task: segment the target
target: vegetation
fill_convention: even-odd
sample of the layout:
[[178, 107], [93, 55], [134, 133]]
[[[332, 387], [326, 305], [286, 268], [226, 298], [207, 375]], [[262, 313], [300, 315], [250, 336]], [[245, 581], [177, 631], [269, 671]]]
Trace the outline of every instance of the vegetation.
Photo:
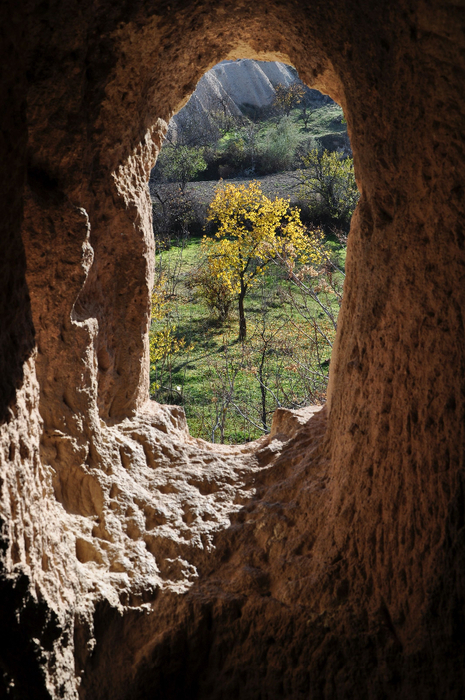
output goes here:
[[278, 113], [283, 113], [287, 117], [289, 117], [291, 110], [295, 108], [303, 99], [307, 92], [307, 90], [303, 84], [297, 81], [286, 87], [285, 85], [279, 84], [275, 87], [276, 95], [273, 104]]
[[[244, 300], [248, 324], [247, 339], [241, 343], [237, 337], [238, 311], [235, 307], [226, 321], [213, 317], [203, 297], [191, 283], [199, 266], [201, 238], [183, 240], [179, 245], [158, 253], [156, 263], [157, 274], [156, 295], [162, 290], [163, 311], [154, 315], [151, 336], [151, 367], [152, 397], [161, 402], [178, 404], [184, 407], [191, 433], [195, 436], [216, 442], [238, 443], [253, 439], [269, 431], [273, 412], [278, 407], [298, 408], [309, 404], [322, 403], [325, 399], [331, 349], [337, 324], [337, 314], [342, 296], [344, 244], [320, 241], [321, 263], [297, 265], [291, 271], [277, 261], [266, 269]], [[158, 350], [158, 339], [166, 336], [167, 329], [178, 343], [165, 343], [163, 353]], [[157, 296], [154, 303], [155, 310], [159, 302]]]
[[[208, 135], [188, 128], [182, 138], [163, 147], [151, 184], [157, 254], [150, 337], [151, 395], [159, 402], [181, 404], [185, 410], [192, 435], [213, 441], [238, 443], [253, 439], [270, 430], [272, 414], [278, 406], [294, 408], [325, 401], [330, 357], [342, 295], [346, 235], [358, 196], [341, 109], [336, 105], [314, 101], [312, 95], [296, 83], [299, 89], [278, 89], [275, 104], [267, 111], [247, 110], [241, 115], [231, 115], [224, 104], [212, 111], [214, 128]], [[207, 193], [206, 183], [196, 182], [203, 172], [205, 177], [249, 177], [286, 170], [294, 205], [273, 191], [265, 194], [256, 180], [236, 183], [221, 183]], [[306, 226], [295, 203], [298, 198], [304, 209]]]
[[152, 391], [158, 391], [161, 386], [159, 379], [168, 374], [168, 379], [171, 384], [172, 377], [172, 361], [174, 356], [182, 351], [188, 351], [193, 348], [186, 345], [185, 339], [176, 337], [176, 327], [173, 323], [169, 313], [168, 300], [168, 293], [169, 281], [163, 272], [158, 278], [154, 286], [152, 297], [151, 320], [155, 325], [150, 334], [150, 357], [152, 374]]
[[202, 245], [207, 273], [212, 278], [218, 280], [218, 287], [224, 297], [223, 289], [227, 288], [232, 296], [237, 297], [239, 318], [239, 340], [244, 341], [246, 337], [246, 320], [244, 306], [244, 300], [249, 290], [255, 285], [270, 263], [279, 259], [290, 267], [294, 267], [296, 261], [317, 263], [321, 261], [321, 256], [312, 233], [305, 230], [301, 222], [298, 210], [290, 210], [288, 201], [277, 197], [273, 202], [262, 193], [259, 184], [255, 181], [245, 185], [222, 185], [217, 188], [216, 195], [209, 209], [207, 220], [217, 222], [219, 227], [215, 235], [216, 240], [207, 237], [203, 238]]
[[186, 185], [190, 181], [195, 180], [199, 173], [203, 171], [207, 168], [207, 164], [203, 156], [203, 150], [199, 147], [180, 143], [172, 142], [166, 144], [160, 152], [158, 166], [158, 173], [160, 180], [170, 182], [178, 183], [182, 194], [184, 194]]
[[324, 217], [331, 223], [348, 230], [352, 215], [358, 200], [359, 194], [355, 179], [353, 161], [351, 157], [341, 158], [338, 153], [313, 149], [302, 158], [304, 168], [299, 172], [299, 176], [301, 184], [300, 193], [301, 198], [312, 205], [314, 209], [319, 210], [319, 218]]
[[[198, 179], [200, 174], [207, 179], [228, 178], [238, 176], [257, 176], [301, 168], [301, 156], [313, 148], [343, 151], [346, 156], [350, 154], [349, 142], [341, 108], [334, 103], [317, 97], [300, 83], [295, 83], [286, 88], [278, 85], [277, 96], [273, 104], [268, 107], [260, 109], [244, 106], [242, 114], [233, 114], [228, 111], [228, 106], [219, 98], [210, 113], [211, 128], [207, 130], [204, 124], [200, 130], [196, 124], [186, 124], [181, 134], [165, 143], [151, 177], [152, 189], [161, 183], [172, 182], [185, 183]], [[188, 178], [177, 173], [179, 167], [189, 167], [193, 160], [194, 168]], [[200, 155], [204, 163], [197, 160]]]

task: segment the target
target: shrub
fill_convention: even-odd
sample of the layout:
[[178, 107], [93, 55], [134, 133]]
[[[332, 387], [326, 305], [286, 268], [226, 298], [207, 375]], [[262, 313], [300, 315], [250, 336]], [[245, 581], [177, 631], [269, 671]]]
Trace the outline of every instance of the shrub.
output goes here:
[[178, 183], [182, 193], [184, 193], [185, 187], [188, 182], [195, 180], [198, 175], [207, 168], [207, 164], [203, 156], [203, 150], [201, 147], [185, 145], [175, 142], [171, 143], [166, 143], [160, 152], [157, 163], [153, 172], [153, 178], [161, 182], [171, 182]]
[[275, 87], [276, 95], [273, 103], [277, 112], [283, 114], [287, 117], [289, 117], [291, 110], [299, 104], [303, 99], [306, 93], [306, 87], [300, 82], [297, 81], [287, 86], [280, 84]]
[[178, 243], [192, 234], [200, 234], [203, 229], [206, 211], [204, 206], [192, 199], [187, 192], [182, 192], [177, 184], [151, 186], [153, 226], [155, 240], [159, 249], [168, 251], [173, 241]]
[[323, 150], [312, 149], [302, 158], [305, 169], [300, 171], [301, 186], [299, 196], [308, 203], [309, 207], [320, 221], [325, 217], [331, 223], [346, 230], [350, 227], [350, 220], [358, 200], [359, 194], [355, 179], [353, 161], [352, 157], [341, 157], [340, 153]]
[[210, 312], [215, 313], [220, 322], [224, 322], [229, 318], [235, 298], [230, 285], [223, 278], [218, 276], [215, 269], [215, 265], [213, 260], [206, 258], [201, 265], [192, 276], [188, 286], [195, 288], [199, 297], [205, 302]]
[[285, 116], [269, 134], [266, 143], [260, 150], [258, 158], [257, 169], [264, 174], [270, 174], [290, 170], [295, 166], [295, 154], [299, 139], [296, 127], [293, 123], [291, 118]]

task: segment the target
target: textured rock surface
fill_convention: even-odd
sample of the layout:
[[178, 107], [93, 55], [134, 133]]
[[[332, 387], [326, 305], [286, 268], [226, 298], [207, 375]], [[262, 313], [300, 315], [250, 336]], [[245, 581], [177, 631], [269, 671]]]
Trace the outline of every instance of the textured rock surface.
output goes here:
[[[47, 5], [27, 1], [2, 3], [1, 156], [0, 401], [1, 626], [1, 694], [13, 698], [223, 698], [462, 698], [464, 689], [464, 419], [465, 309], [464, 167], [464, 10], [462, 5], [418, 0], [371, 4], [359, 0], [299, 2], [182, 1], [117, 3], [57, 0]], [[347, 118], [361, 196], [349, 239], [345, 295], [332, 363], [329, 405], [315, 415], [309, 409], [296, 417], [279, 411], [270, 437], [243, 447], [213, 447], [189, 438], [181, 412], [148, 403], [147, 335], [153, 251], [147, 181], [170, 117], [185, 101], [204, 72], [224, 58], [276, 59], [294, 65], [308, 85], [326, 92], [343, 105]]]
[[273, 101], [275, 94], [275, 85], [279, 82], [286, 86], [294, 82], [295, 78], [290, 69], [282, 63], [276, 62], [261, 62], [244, 59], [236, 61], [224, 62], [214, 68], [212, 72], [224, 90], [237, 105], [246, 104], [261, 107], [269, 104]]

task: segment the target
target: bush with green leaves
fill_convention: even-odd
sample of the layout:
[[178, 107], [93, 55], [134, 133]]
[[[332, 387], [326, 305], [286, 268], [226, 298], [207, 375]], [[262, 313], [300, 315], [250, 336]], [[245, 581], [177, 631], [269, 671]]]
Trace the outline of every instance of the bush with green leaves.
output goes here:
[[258, 157], [257, 170], [262, 174], [270, 174], [290, 170], [294, 168], [296, 151], [299, 141], [298, 128], [290, 117], [283, 117], [268, 134], [265, 143], [261, 146]]
[[203, 147], [186, 145], [175, 142], [173, 143], [166, 143], [160, 152], [155, 171], [156, 179], [160, 182], [171, 182], [178, 183], [183, 194], [187, 183], [196, 179], [199, 174], [207, 168], [207, 164], [203, 156]]
[[350, 220], [360, 197], [355, 178], [353, 161], [352, 157], [343, 157], [335, 151], [312, 149], [302, 159], [304, 167], [299, 174], [301, 185], [299, 196], [309, 207], [320, 221], [326, 219], [326, 222], [346, 230], [350, 227]]

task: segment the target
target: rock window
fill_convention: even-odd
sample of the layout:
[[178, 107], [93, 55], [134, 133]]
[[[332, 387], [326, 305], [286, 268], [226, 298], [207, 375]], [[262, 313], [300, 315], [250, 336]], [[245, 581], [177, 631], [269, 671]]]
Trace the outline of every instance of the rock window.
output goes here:
[[[247, 60], [221, 62], [202, 77], [187, 105], [171, 119], [165, 140], [150, 180], [156, 256], [150, 347], [150, 394], [157, 402], [183, 405], [192, 435], [214, 442], [242, 443], [269, 432], [274, 411], [280, 407], [296, 409], [325, 402], [331, 352], [336, 330], [344, 276], [345, 248], [351, 215], [358, 197], [350, 145], [342, 109], [331, 98], [303, 85], [294, 69], [282, 63]], [[247, 208], [273, 208], [276, 198], [282, 203], [269, 230], [247, 218]], [[302, 235], [288, 241], [291, 219]], [[234, 225], [244, 228], [238, 238]]]

